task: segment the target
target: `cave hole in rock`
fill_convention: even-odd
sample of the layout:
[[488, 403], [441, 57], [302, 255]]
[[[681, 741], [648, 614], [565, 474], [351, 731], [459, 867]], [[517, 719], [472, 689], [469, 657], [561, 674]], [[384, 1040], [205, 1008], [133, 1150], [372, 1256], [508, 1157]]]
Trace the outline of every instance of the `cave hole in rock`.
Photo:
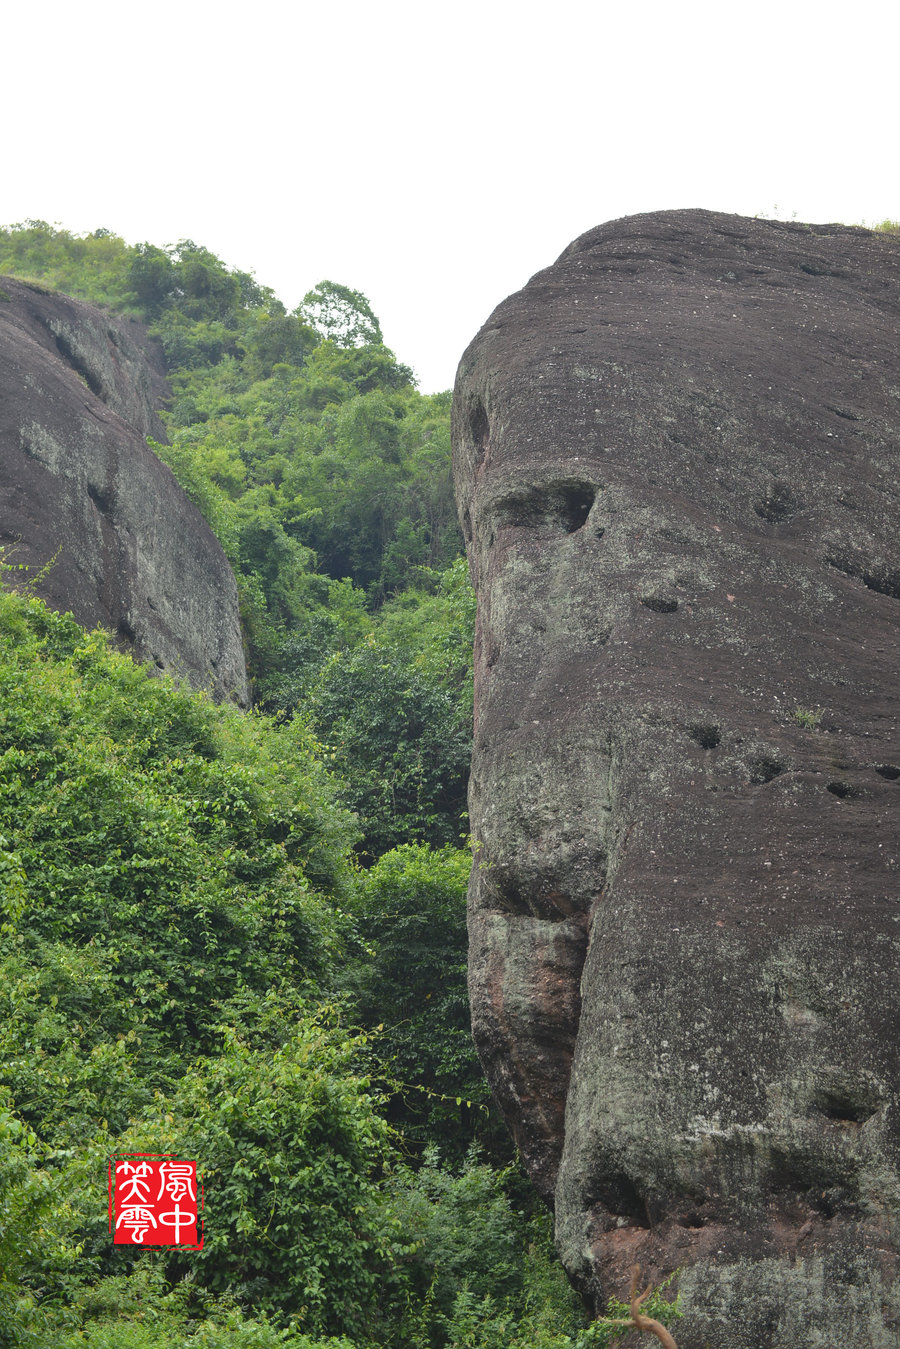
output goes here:
[[859, 415], [846, 409], [830, 405], [826, 405], [828, 411], [830, 411], [840, 418], [854, 422], [862, 420]]
[[683, 1227], [691, 1229], [700, 1229], [707, 1225], [708, 1220], [702, 1213], [697, 1210], [691, 1210], [682, 1215], [679, 1219], [679, 1224]]
[[780, 760], [771, 756], [762, 755], [752, 760], [749, 765], [751, 781], [756, 784], [764, 784], [771, 781], [785, 771], [785, 764]]
[[776, 524], [790, 519], [796, 512], [798, 503], [795, 495], [789, 483], [782, 479], [774, 479], [768, 486], [764, 495], [754, 506], [756, 514], [770, 523]]
[[709, 724], [693, 724], [688, 727], [688, 734], [701, 748], [709, 750], [717, 747], [721, 741], [721, 733], [718, 726]]
[[824, 560], [827, 564], [854, 580], [860, 581], [869, 589], [890, 598], [900, 599], [900, 571], [893, 569], [882, 563], [865, 562], [839, 555], [826, 555]]
[[821, 1191], [815, 1191], [809, 1196], [811, 1207], [819, 1213], [826, 1219], [831, 1219], [838, 1215], [844, 1218], [858, 1218], [860, 1214], [859, 1204], [852, 1192], [842, 1185], [836, 1185]]
[[831, 1088], [822, 1088], [815, 1093], [812, 1103], [814, 1110], [833, 1122], [857, 1125], [862, 1125], [875, 1114], [879, 1107], [879, 1102], [870, 1091], [864, 1090], [857, 1093], [847, 1090]]
[[880, 568], [876, 571], [864, 571], [861, 578], [865, 586], [869, 589], [890, 598], [900, 599], [900, 572], [890, 571], [885, 568]]
[[654, 612], [666, 614], [677, 612], [679, 606], [679, 601], [672, 597], [654, 594], [639, 597], [640, 604]]
[[826, 790], [833, 795], [841, 799], [850, 799], [858, 795], [858, 791], [849, 783], [842, 781], [833, 781], [827, 784]]
[[814, 277], [820, 277], [827, 276], [840, 278], [845, 274], [826, 266], [818, 262], [806, 262], [798, 264], [801, 272]]
[[519, 886], [512, 880], [507, 877], [501, 876], [496, 879], [494, 884], [495, 906], [499, 911], [508, 915], [521, 916], [534, 916], [534, 903], [527, 895], [523, 894]]
[[653, 1225], [650, 1203], [647, 1197], [627, 1174], [619, 1172], [606, 1178], [600, 1193], [598, 1193], [594, 1202], [599, 1204], [609, 1213], [624, 1220], [632, 1226], [649, 1230]]
[[62, 333], [56, 332], [50, 324], [45, 324], [53, 336], [57, 348], [62, 359], [84, 382], [93, 394], [102, 401], [108, 402], [108, 394], [101, 381], [70, 344]]
[[892, 781], [897, 780], [900, 776], [900, 767], [888, 764], [875, 765], [875, 772], [885, 779]]
[[846, 1180], [846, 1176], [831, 1173], [832, 1163], [836, 1168], [839, 1159], [816, 1155], [812, 1150], [792, 1152], [775, 1147], [771, 1154], [769, 1181], [771, 1192], [805, 1197], [811, 1192], [820, 1192]]
[[537, 534], [546, 536], [575, 533], [583, 527], [587, 520], [596, 498], [596, 490], [591, 484], [572, 479], [531, 486], [510, 494], [495, 504], [494, 510], [497, 526], [528, 529]]
[[132, 643], [136, 640], [136, 635], [134, 630], [127, 618], [123, 616], [119, 620], [117, 626], [117, 635]]
[[101, 513], [105, 514], [109, 512], [111, 505], [111, 494], [90, 481], [87, 488], [89, 496]]
[[582, 528], [586, 522], [595, 500], [595, 490], [587, 484], [561, 484], [560, 495], [560, 517], [567, 532], [572, 533]]

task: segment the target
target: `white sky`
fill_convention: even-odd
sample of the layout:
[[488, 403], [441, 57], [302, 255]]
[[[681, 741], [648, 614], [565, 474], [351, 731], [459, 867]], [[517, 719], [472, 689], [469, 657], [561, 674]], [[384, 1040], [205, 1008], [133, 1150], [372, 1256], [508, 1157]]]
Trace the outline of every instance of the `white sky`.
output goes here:
[[559, 254], [573, 237], [606, 220], [648, 210], [698, 206], [744, 214], [854, 223], [900, 217], [897, 137], [899, 8], [886, 0], [837, 7], [788, 1], [589, 4], [560, 0], [537, 7], [507, 1], [277, 0], [234, 8], [202, 0], [24, 2], [7, 5], [2, 26], [0, 225], [37, 217], [79, 232], [105, 226], [132, 242], [171, 243], [187, 236], [270, 285], [291, 309], [324, 277], [364, 291], [379, 316], [388, 346], [415, 369], [426, 392], [450, 386], [461, 352], [496, 304]]

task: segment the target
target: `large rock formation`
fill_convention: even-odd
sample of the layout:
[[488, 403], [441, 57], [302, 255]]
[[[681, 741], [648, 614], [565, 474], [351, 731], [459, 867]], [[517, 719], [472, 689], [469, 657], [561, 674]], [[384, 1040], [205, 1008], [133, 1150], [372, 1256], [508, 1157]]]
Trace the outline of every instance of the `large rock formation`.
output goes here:
[[146, 437], [164, 438], [156, 411], [166, 394], [161, 361], [139, 324], [111, 317], [87, 304], [0, 276], [0, 540], [8, 559], [42, 573], [35, 591], [54, 608], [71, 611], [84, 626], [102, 624], [116, 632], [121, 644], [139, 658], [243, 704], [248, 696], [235, 581], [221, 547], [168, 468], [147, 448]]
[[862, 230], [682, 211], [627, 218], [590, 231], [496, 310], [463, 357], [454, 397], [455, 462], [460, 510], [480, 603], [476, 652], [476, 738], [470, 800], [476, 855], [469, 901], [473, 1027], [488, 1075], [535, 1182], [555, 1208], [559, 1252], [578, 1287], [598, 1305], [627, 1288], [633, 1261], [654, 1279], [678, 1267], [687, 1315], [677, 1334], [682, 1349], [795, 1349], [900, 1346], [900, 971], [898, 669], [900, 402], [900, 239]]

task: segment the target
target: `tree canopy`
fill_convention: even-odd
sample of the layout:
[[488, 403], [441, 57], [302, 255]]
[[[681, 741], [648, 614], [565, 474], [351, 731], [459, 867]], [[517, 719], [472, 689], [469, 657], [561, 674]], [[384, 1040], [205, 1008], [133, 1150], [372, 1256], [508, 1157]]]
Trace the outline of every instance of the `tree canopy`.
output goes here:
[[[574, 1349], [583, 1344], [580, 1313], [552, 1256], [548, 1231], [492, 1108], [469, 1033], [465, 974], [466, 788], [472, 706], [470, 658], [474, 610], [450, 489], [449, 394], [424, 396], [384, 341], [378, 320], [362, 293], [324, 280], [290, 313], [272, 291], [194, 242], [129, 245], [106, 229], [80, 236], [38, 220], [0, 230], [0, 268], [145, 320], [164, 349], [173, 396], [165, 415], [168, 442], [155, 446], [218, 535], [237, 577], [256, 707], [245, 714], [157, 677], [28, 595], [27, 579], [0, 557], [0, 876], [0, 1343], [43, 1349]], [[208, 1237], [201, 1252], [112, 1246], [106, 1223], [106, 1159], [117, 1152], [168, 1152], [197, 1159], [205, 1176]]]

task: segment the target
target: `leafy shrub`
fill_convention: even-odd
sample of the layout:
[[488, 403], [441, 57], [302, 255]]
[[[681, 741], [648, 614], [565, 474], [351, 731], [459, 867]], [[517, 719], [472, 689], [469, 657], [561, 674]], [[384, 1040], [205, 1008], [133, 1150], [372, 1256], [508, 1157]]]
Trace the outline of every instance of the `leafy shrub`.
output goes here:
[[468, 850], [406, 844], [388, 853], [360, 876], [347, 908], [354, 927], [339, 982], [352, 996], [356, 1015], [368, 1028], [378, 1027], [377, 1052], [388, 1065], [389, 1080], [396, 1084], [390, 1118], [402, 1125], [407, 1141], [439, 1138], [446, 1153], [463, 1154], [475, 1136], [483, 1139], [494, 1116], [488, 1110], [489, 1097], [472, 1039], [466, 977], [466, 889], [472, 857]]
[[370, 860], [406, 841], [426, 842], [436, 846], [459, 842], [463, 830], [471, 734], [454, 691], [440, 679], [410, 664], [397, 649], [379, 647], [374, 640], [346, 654], [338, 654], [325, 666], [305, 708], [318, 736], [327, 747], [334, 770], [342, 776], [342, 799], [358, 814], [363, 831], [362, 851]]
[[374, 1178], [391, 1152], [390, 1130], [377, 1111], [379, 1099], [359, 1065], [366, 1041], [306, 1014], [276, 1051], [249, 1047], [238, 1031], [226, 1031], [223, 1054], [187, 1071], [172, 1092], [149, 1107], [118, 1140], [117, 1151], [171, 1152], [199, 1160], [205, 1183], [206, 1238], [203, 1250], [174, 1263], [173, 1272], [194, 1271], [196, 1279], [216, 1293], [230, 1293], [242, 1304], [297, 1322], [314, 1333], [340, 1333], [361, 1328], [376, 1287], [380, 1263], [391, 1258]]
[[415, 1243], [407, 1248], [396, 1297], [401, 1307], [400, 1343], [419, 1349], [507, 1349], [514, 1344], [529, 1349], [572, 1349], [572, 1338], [585, 1320], [553, 1254], [548, 1215], [529, 1218], [511, 1202], [510, 1189], [515, 1189], [515, 1168], [498, 1171], [471, 1155], [459, 1169], [441, 1165], [437, 1152], [431, 1148], [418, 1171], [400, 1167], [387, 1181], [393, 1212], [407, 1241]]
[[64, 1277], [81, 1254], [72, 1236], [73, 1214], [60, 1195], [54, 1176], [39, 1166], [36, 1136], [7, 1108], [5, 1092], [0, 1105], [0, 1343], [12, 1346], [37, 1346], [47, 1328], [47, 1320], [37, 1302], [36, 1294], [47, 1278]]
[[86, 635], [70, 620], [52, 621], [41, 602], [4, 595], [0, 601], [0, 825], [4, 869], [16, 878], [5, 902], [27, 915], [25, 946], [63, 941], [91, 947], [101, 967], [104, 951], [115, 951], [106, 971], [121, 1005], [149, 1009], [156, 1033], [172, 1046], [202, 1043], [211, 1007], [244, 982], [264, 984], [272, 977], [273, 960], [302, 979], [322, 969], [332, 937], [332, 922], [318, 892], [337, 897], [347, 888], [346, 849], [353, 836], [351, 820], [336, 802], [312, 739], [300, 721], [280, 727], [183, 691], [166, 679], [152, 679], [128, 659], [110, 650], [102, 633]]

